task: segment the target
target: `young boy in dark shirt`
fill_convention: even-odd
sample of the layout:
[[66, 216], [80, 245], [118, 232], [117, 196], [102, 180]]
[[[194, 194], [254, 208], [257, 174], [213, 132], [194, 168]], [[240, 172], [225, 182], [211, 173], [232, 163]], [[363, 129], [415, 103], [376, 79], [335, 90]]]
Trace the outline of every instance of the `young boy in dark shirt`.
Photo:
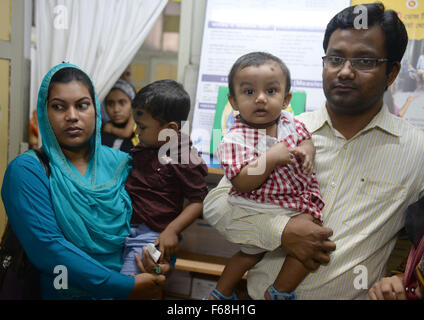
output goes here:
[[[133, 212], [131, 223], [131, 236], [126, 239], [124, 254], [124, 263], [121, 272], [125, 274], [135, 274], [139, 272], [134, 259], [134, 252], [141, 257], [142, 247], [150, 243], [158, 246], [163, 258], [169, 261], [176, 252], [180, 233], [198, 218], [203, 208], [203, 200], [207, 193], [207, 186], [204, 178], [207, 174], [207, 167], [191, 144], [189, 137], [181, 132], [181, 122], [187, 120], [190, 108], [190, 97], [181, 85], [172, 80], [161, 80], [152, 83], [140, 90], [136, 95], [133, 101], [133, 116], [136, 123], [140, 142], [131, 152], [133, 159], [133, 166], [126, 184], [126, 188], [132, 200]], [[188, 203], [183, 209], [184, 199], [188, 199]]]

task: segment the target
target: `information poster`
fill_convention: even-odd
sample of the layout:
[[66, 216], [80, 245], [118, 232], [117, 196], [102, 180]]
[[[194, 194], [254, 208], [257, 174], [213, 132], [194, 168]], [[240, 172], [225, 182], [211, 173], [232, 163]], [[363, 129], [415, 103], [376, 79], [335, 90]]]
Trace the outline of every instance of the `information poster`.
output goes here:
[[219, 88], [227, 85], [227, 76], [232, 65], [241, 55], [254, 51], [265, 51], [280, 57], [287, 65], [290, 70], [292, 78], [292, 90], [306, 94], [305, 111], [311, 111], [320, 107], [324, 104], [325, 99], [322, 88], [322, 58], [324, 54], [322, 45], [325, 28], [331, 18], [342, 9], [350, 5], [350, 0], [299, 0], [295, 1], [283, 0], [244, 0], [241, 6], [239, 0], [208, 0], [207, 5], [195, 105], [191, 137], [196, 148], [203, 154], [206, 161], [210, 164], [211, 139]]

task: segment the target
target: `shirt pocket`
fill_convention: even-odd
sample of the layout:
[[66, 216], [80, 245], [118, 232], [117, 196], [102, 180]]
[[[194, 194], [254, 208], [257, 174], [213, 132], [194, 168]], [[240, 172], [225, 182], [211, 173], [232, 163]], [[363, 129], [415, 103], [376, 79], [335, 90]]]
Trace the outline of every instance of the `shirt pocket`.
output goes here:
[[386, 179], [378, 177], [364, 177], [360, 179], [355, 196], [350, 203], [351, 209], [343, 221], [344, 227], [348, 228], [351, 232], [363, 235], [367, 235], [374, 232], [384, 225], [393, 214], [396, 214], [400, 204], [406, 196], [406, 188], [404, 184], [390, 181]]
[[402, 182], [387, 181], [387, 179], [381, 178], [364, 177], [360, 178], [358, 194], [362, 199], [370, 199], [370, 201], [382, 202], [389, 201], [396, 201], [404, 197], [406, 192], [406, 188]]

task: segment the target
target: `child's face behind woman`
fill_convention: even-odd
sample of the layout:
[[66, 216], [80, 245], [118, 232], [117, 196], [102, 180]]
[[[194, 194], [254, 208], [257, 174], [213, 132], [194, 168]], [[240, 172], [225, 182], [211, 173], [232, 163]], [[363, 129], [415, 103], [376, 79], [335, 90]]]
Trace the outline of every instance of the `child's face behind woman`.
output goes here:
[[127, 94], [119, 89], [115, 89], [110, 92], [106, 98], [106, 110], [112, 122], [117, 125], [125, 125], [131, 117], [132, 106], [131, 108], [131, 101]]
[[88, 89], [82, 82], [76, 81], [72, 81], [67, 83], [54, 83], [50, 90], [48, 100], [48, 117], [53, 131], [60, 146], [66, 149], [75, 149], [88, 147], [90, 139], [94, 132], [95, 128], [95, 120], [96, 116], [94, 104]]

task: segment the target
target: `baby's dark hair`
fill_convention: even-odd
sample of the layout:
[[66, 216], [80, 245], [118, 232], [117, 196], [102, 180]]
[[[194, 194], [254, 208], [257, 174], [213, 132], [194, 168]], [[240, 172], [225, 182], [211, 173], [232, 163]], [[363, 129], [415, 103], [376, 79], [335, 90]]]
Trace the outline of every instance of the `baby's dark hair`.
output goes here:
[[181, 121], [186, 121], [190, 110], [190, 97], [181, 84], [173, 80], [165, 79], [167, 80], [162, 80], [156, 81], [142, 88], [136, 95], [132, 102], [132, 108], [140, 108], [149, 112], [154, 119], [160, 122], [169, 122], [176, 121], [181, 127]]
[[72, 67], [65, 67], [56, 72], [51, 78], [48, 90], [48, 95], [50, 95], [51, 89], [55, 83], [68, 83], [73, 81], [77, 81], [82, 83], [88, 90], [94, 105], [96, 104], [94, 89], [93, 85], [90, 79], [86, 73], [76, 68]]
[[236, 72], [243, 69], [247, 67], [253, 66], [257, 67], [265, 64], [270, 61], [276, 62], [281, 68], [286, 78], [286, 82], [285, 93], [289, 93], [291, 88], [291, 79], [290, 72], [288, 68], [284, 62], [279, 58], [269, 53], [263, 52], [252, 52], [239, 57], [233, 65], [228, 76], [228, 82], [229, 92], [230, 96], [235, 96], [234, 87], [233, 83]]

